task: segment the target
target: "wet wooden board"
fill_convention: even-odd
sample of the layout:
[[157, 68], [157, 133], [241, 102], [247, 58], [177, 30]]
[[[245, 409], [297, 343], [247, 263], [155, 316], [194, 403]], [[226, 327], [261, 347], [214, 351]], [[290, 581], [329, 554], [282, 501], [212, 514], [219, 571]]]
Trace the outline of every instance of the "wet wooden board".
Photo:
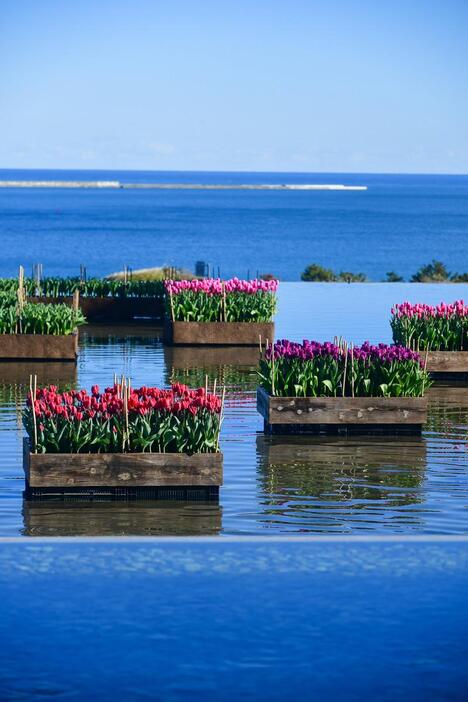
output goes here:
[[208, 345], [259, 346], [260, 338], [264, 346], [267, 340], [271, 343], [274, 338], [274, 323], [236, 322], [181, 322], [165, 319], [164, 340], [166, 344], [197, 345]]
[[435, 376], [440, 375], [449, 375], [468, 374], [468, 351], [433, 351], [428, 353], [427, 358], [427, 371]]
[[19, 334], [0, 334], [0, 360], [13, 360], [17, 359], [42, 360], [49, 360], [76, 361], [78, 350], [78, 333], [67, 335]]
[[192, 455], [172, 453], [70, 454], [34, 454], [29, 452], [29, 442], [25, 438], [23, 458], [23, 465], [27, 482], [30, 487], [105, 487], [211, 486], [222, 486], [223, 474], [223, 457], [221, 453], [202, 453]]
[[390, 425], [422, 425], [427, 420], [427, 398], [397, 398], [329, 397], [325, 398], [293, 397], [272, 397], [260, 386], [257, 390], [257, 409], [268, 425]]

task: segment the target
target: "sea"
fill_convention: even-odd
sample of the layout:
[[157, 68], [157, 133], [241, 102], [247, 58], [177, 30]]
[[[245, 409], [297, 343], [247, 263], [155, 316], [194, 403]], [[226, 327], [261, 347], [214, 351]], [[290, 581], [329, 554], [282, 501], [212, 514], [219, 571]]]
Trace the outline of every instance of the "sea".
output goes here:
[[14, 276], [22, 263], [28, 273], [34, 264], [42, 263], [44, 275], [78, 275], [81, 264], [86, 266], [88, 276], [103, 276], [123, 269], [125, 265], [133, 269], [167, 265], [194, 271], [195, 261], [204, 261], [214, 275], [248, 277], [269, 273], [284, 281], [298, 281], [306, 265], [316, 263], [336, 271], [363, 272], [371, 281], [382, 281], [390, 270], [408, 280], [420, 266], [434, 259], [442, 261], [452, 273], [468, 272], [468, 176], [318, 173], [175, 172], [52, 170], [4, 170], [0, 171], [0, 180], [76, 180], [80, 181], [117, 180], [124, 183], [265, 184], [325, 184], [366, 185], [367, 191], [330, 191], [82, 189], [40, 188], [0, 188], [0, 276]]

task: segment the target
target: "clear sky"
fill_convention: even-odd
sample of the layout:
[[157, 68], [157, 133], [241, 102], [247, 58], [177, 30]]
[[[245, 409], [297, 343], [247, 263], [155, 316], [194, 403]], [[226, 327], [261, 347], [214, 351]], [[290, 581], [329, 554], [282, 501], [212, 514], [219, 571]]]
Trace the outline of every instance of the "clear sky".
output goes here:
[[0, 168], [66, 168], [107, 169], [468, 173], [468, 0], [92, 0], [0, 0]]

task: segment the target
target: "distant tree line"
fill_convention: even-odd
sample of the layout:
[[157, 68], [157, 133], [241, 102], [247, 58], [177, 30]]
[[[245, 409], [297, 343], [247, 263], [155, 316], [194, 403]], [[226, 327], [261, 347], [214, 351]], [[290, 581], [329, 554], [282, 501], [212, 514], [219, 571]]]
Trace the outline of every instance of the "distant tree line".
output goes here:
[[[355, 273], [344, 271], [336, 273], [332, 270], [314, 263], [307, 266], [301, 275], [301, 280], [308, 282], [365, 282], [369, 280], [364, 273]], [[421, 266], [417, 272], [411, 276], [410, 282], [468, 282], [468, 273], [450, 273], [442, 262], [434, 260], [431, 263]], [[395, 272], [391, 271], [386, 274], [385, 282], [403, 282], [404, 278]]]

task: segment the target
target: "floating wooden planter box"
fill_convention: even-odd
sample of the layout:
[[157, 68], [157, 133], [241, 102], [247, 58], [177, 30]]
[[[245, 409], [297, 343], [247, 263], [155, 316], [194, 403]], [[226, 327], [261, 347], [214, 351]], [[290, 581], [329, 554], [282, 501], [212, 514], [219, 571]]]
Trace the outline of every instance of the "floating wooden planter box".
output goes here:
[[[157, 319], [162, 319], [164, 315], [164, 297], [130, 297], [126, 298], [110, 297], [90, 297], [79, 297], [79, 307], [89, 322], [106, 322], [131, 320], [138, 317]], [[67, 304], [72, 305], [73, 297], [30, 297], [29, 302], [49, 304]]]
[[197, 322], [173, 321], [165, 319], [164, 340], [166, 344], [181, 345], [211, 345], [258, 346], [260, 337], [264, 345], [267, 339], [271, 344], [274, 338], [274, 323], [236, 322]]
[[36, 360], [52, 360], [71, 361], [76, 362], [78, 351], [78, 333], [68, 335], [36, 334], [0, 334], [0, 360], [14, 360], [19, 359]]
[[[445, 376], [450, 377], [465, 375], [468, 376], [468, 351], [433, 351], [428, 353], [427, 358], [427, 371], [437, 377]], [[424, 353], [421, 354], [424, 358]]]
[[190, 499], [192, 491], [194, 499], [211, 499], [217, 496], [219, 488], [223, 481], [223, 457], [221, 453], [200, 453], [191, 455], [172, 453], [44, 454], [30, 453], [29, 441], [25, 438], [23, 456], [27, 497], [106, 495], [112, 497], [134, 497], [172, 499]]
[[419, 432], [427, 417], [427, 398], [399, 398], [329, 397], [325, 398], [293, 397], [272, 397], [263, 388], [259, 387], [257, 391], [257, 409], [265, 420], [265, 432], [274, 433], [410, 433]]

